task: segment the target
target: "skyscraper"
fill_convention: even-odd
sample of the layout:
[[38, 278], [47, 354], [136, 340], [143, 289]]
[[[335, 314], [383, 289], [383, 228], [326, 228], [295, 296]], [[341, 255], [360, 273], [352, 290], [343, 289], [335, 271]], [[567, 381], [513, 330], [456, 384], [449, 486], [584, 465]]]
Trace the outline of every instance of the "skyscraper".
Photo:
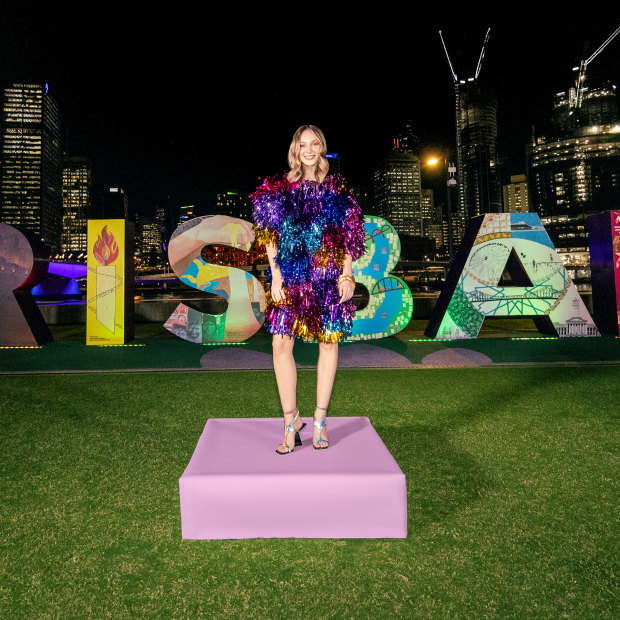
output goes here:
[[556, 97], [548, 135], [535, 137], [527, 149], [529, 190], [531, 203], [540, 216], [557, 248], [568, 250], [587, 250], [586, 216], [590, 213], [617, 209], [620, 202], [620, 119], [616, 102], [615, 87], [606, 86], [585, 92], [581, 110], [570, 109], [571, 94], [559, 93]]
[[427, 236], [427, 227], [432, 224], [436, 223], [435, 218], [436, 211], [434, 201], [434, 194], [433, 189], [427, 188], [423, 188], [421, 191], [421, 210], [420, 208], [421, 216], [421, 233], [425, 236]]
[[92, 185], [91, 166], [87, 158], [72, 156], [64, 158], [63, 173], [63, 188], [62, 192], [63, 206], [61, 242], [61, 250], [66, 251], [87, 252], [87, 220], [92, 217]]
[[476, 78], [466, 82], [462, 80], [456, 85], [457, 95], [457, 175], [459, 202], [459, 207], [465, 219], [484, 213], [501, 212], [500, 185], [498, 176], [496, 156], [497, 124], [497, 102], [495, 93], [488, 88], [481, 85]]
[[481, 80], [480, 74], [486, 46], [491, 32], [488, 28], [474, 75], [466, 80], [459, 79], [453, 67], [440, 31], [440, 36], [449, 64], [455, 87], [456, 118], [457, 176], [459, 203], [458, 208], [466, 221], [471, 217], [484, 213], [501, 212], [500, 184], [497, 168], [496, 148], [497, 132], [497, 99], [493, 90]]
[[412, 153], [396, 148], [386, 155], [374, 172], [374, 189], [375, 209], [378, 215], [387, 220], [396, 230], [401, 235], [422, 236], [420, 159]]
[[115, 187], [111, 187], [104, 195], [103, 205], [104, 209], [104, 218], [109, 219], [123, 219], [127, 220], [129, 218], [128, 203], [128, 198], [123, 188]]
[[216, 194], [216, 213], [242, 219], [252, 221], [252, 207], [251, 202], [247, 194], [232, 190]]
[[326, 157], [328, 161], [329, 165], [329, 174], [341, 174], [341, 162], [340, 157], [338, 153], [326, 153]]
[[60, 138], [60, 114], [58, 105], [49, 93], [47, 85], [23, 83], [16, 83], [4, 89], [2, 113], [2, 146], [1, 221], [7, 224], [25, 228], [35, 232], [53, 251], [61, 248], [62, 203], [62, 154]]
[[195, 205], [185, 205], [179, 207], [179, 218], [177, 223], [177, 227], [178, 226], [187, 221], [195, 217]]
[[150, 218], [144, 218], [141, 227], [141, 244], [142, 256], [144, 264], [152, 267], [163, 265], [163, 246], [160, 226], [158, 222]]
[[504, 211], [514, 213], [529, 212], [529, 196], [526, 175], [521, 175], [512, 175], [510, 178], [510, 183], [503, 186], [503, 193]]

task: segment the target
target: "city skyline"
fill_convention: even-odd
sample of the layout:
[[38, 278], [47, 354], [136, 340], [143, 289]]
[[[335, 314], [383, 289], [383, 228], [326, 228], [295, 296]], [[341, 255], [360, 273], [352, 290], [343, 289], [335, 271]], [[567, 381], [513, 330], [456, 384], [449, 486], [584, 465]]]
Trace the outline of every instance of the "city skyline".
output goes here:
[[[248, 8], [240, 18], [230, 9], [208, 5], [208, 19], [201, 21], [188, 9], [150, 9], [141, 15], [71, 7], [45, 7], [35, 14], [18, 4], [4, 12], [0, 45], [5, 61], [0, 69], [1, 85], [20, 80], [47, 82], [62, 111], [63, 145], [67, 155], [84, 155], [93, 161], [93, 176], [100, 192], [107, 185], [125, 188], [131, 211], [148, 214], [169, 195], [177, 203], [197, 204], [225, 189], [247, 190], [258, 183], [258, 177], [285, 171], [289, 138], [299, 124], [314, 122], [326, 133], [329, 151], [340, 153], [343, 174], [354, 184], [370, 184], [373, 170], [405, 123], [411, 119], [424, 147], [454, 150], [454, 87], [437, 31], [441, 29], [459, 76], [473, 72], [487, 27], [491, 31], [481, 75], [498, 94], [498, 154], [507, 164], [506, 175], [526, 173], [524, 151], [531, 134], [551, 113], [554, 94], [571, 86], [572, 70], [584, 54], [583, 43], [589, 39], [591, 53], [618, 27], [604, 20], [586, 25], [564, 12], [554, 19], [553, 12], [497, 16], [482, 14], [459, 25], [434, 18], [421, 22], [413, 10], [393, 14], [335, 9], [313, 20], [301, 20], [298, 9], [271, 12]], [[590, 82], [618, 81], [618, 38], [591, 64]]]

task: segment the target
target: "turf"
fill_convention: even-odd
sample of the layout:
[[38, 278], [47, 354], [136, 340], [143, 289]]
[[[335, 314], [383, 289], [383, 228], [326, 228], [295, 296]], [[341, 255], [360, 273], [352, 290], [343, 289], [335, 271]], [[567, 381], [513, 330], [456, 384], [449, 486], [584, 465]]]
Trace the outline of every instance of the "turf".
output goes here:
[[[356, 540], [341, 539], [182, 541], [177, 484], [208, 417], [271, 417], [279, 414], [274, 376], [268, 372], [180, 373], [124, 373], [0, 377], [0, 465], [2, 489], [0, 555], [0, 618], [274, 618], [292, 616], [314, 618], [618, 618], [617, 416], [619, 391], [616, 366], [597, 365], [580, 368], [542, 367], [405, 370], [340, 370], [337, 376], [330, 415], [367, 415], [406, 475], [408, 492], [408, 539]], [[313, 407], [314, 371], [299, 373], [300, 410], [307, 416]]]

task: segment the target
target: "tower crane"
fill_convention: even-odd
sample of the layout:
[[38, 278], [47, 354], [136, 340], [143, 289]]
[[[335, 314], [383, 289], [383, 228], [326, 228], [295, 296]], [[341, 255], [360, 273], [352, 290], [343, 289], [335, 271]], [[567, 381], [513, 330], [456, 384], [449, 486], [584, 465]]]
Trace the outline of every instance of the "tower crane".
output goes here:
[[583, 93], [585, 85], [586, 71], [589, 64], [596, 56], [600, 54], [603, 50], [620, 32], [620, 27], [618, 27], [596, 51], [588, 58], [584, 60], [581, 60], [579, 67], [573, 67], [574, 71], [579, 71], [576, 86], [576, 90], [574, 99], [571, 103], [573, 108], [580, 109], [583, 98]]
[[[472, 81], [478, 78], [481, 68], [485, 50], [486, 45], [488, 42], [491, 28], [489, 27], [486, 33], [483, 43], [480, 55], [476, 69], [475, 73], [474, 78], [469, 78], [469, 81]], [[457, 75], [455, 72], [448, 53], [446, 45], [443, 38], [442, 32], [440, 29], [439, 34], [449, 65], [452, 76], [455, 84], [459, 83], [459, 80]], [[462, 79], [460, 83], [466, 83]]]

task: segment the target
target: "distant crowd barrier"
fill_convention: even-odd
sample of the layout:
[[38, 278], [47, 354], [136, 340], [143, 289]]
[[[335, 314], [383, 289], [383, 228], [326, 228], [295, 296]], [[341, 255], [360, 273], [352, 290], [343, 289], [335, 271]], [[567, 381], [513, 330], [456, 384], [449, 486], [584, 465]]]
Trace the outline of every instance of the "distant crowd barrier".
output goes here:
[[[486, 316], [531, 316], [539, 331], [563, 337], [598, 337], [602, 331], [618, 334], [620, 322], [620, 210], [588, 216], [595, 323], [590, 315], [537, 214], [485, 214], [471, 219], [425, 332], [435, 339], [459, 339], [476, 338]], [[179, 279], [191, 287], [220, 296], [227, 301], [227, 311], [215, 316], [181, 303], [163, 325], [173, 334], [194, 343], [228, 343], [245, 341], [256, 333], [264, 323], [265, 292], [259, 280], [243, 269], [208, 263], [200, 255], [206, 245], [224, 245], [248, 251], [251, 245], [251, 223], [237, 218], [220, 215], [190, 219], [175, 231], [168, 246], [168, 260]], [[87, 344], [123, 343], [133, 339], [134, 321], [133, 290], [133, 225], [123, 220], [88, 220]], [[394, 228], [383, 218], [366, 215], [367, 253], [352, 265], [356, 281], [368, 290], [369, 303], [356, 313], [351, 340], [370, 340], [394, 335], [406, 327], [413, 313], [413, 299], [407, 284], [391, 273], [400, 255], [400, 241]], [[29, 291], [46, 275], [48, 254], [31, 233], [0, 223], [0, 345], [26, 346], [51, 341], [51, 335]]]

